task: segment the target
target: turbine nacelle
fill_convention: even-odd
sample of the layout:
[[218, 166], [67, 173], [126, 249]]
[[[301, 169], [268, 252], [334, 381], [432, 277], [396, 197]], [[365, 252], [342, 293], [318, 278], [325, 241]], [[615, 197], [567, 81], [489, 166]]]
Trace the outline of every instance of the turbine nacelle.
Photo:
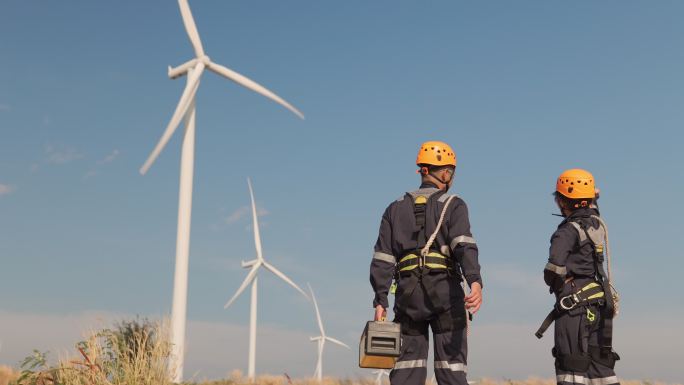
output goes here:
[[176, 79], [187, 74], [188, 71], [196, 66], [200, 62], [204, 63], [204, 65], [208, 67], [211, 62], [209, 56], [205, 55], [204, 56], [192, 59], [176, 67], [168, 66], [168, 75], [170, 79]]
[[243, 261], [241, 262], [241, 266], [244, 268], [253, 267], [251, 266], [262, 263], [258, 260], [253, 260], [251, 261], [246, 261], [248, 262]]

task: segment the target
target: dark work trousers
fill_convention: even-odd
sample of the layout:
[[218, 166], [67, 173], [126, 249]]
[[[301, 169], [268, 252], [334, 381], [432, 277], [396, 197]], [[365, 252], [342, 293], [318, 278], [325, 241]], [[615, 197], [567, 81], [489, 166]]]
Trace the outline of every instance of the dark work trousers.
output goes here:
[[[435, 377], [439, 385], [467, 385], [466, 375], [467, 349], [466, 329], [460, 329], [441, 333], [433, 333], [435, 370]], [[402, 343], [401, 354], [390, 374], [390, 385], [424, 385], [427, 377], [427, 362], [429, 345], [428, 326], [429, 322], [425, 321], [424, 335], [409, 335], [402, 332]]]
[[610, 385], [619, 384], [619, 380], [615, 374], [614, 369], [604, 365], [592, 359], [586, 371], [573, 371], [563, 365], [558, 357], [579, 354], [588, 355], [589, 346], [599, 346], [600, 322], [600, 308], [595, 306], [577, 308], [565, 313], [555, 320], [555, 335], [553, 352], [556, 359], [555, 367], [557, 384], [562, 385], [576, 384], [587, 385]]
[[[395, 306], [396, 321], [402, 324], [402, 340], [401, 353], [390, 375], [391, 385], [425, 385], [429, 344], [429, 329], [433, 332], [435, 367], [435, 377], [439, 385], [466, 385], [467, 341], [465, 310], [463, 300], [464, 294], [457, 277], [442, 274], [423, 276], [423, 281], [417, 285], [400, 280], [400, 286], [397, 296], [409, 296]], [[433, 294], [441, 298], [442, 302], [430, 297], [428, 288], [437, 288]], [[404, 294], [404, 283], [409, 287], [415, 286], [415, 290], [410, 290], [411, 294]], [[409, 316], [401, 311], [407, 309]]]

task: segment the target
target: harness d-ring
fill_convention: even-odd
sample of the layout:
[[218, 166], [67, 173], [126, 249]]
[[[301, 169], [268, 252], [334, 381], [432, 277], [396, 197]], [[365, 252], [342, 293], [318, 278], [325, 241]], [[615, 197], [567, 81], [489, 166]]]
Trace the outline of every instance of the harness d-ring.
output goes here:
[[[564, 297], [560, 299], [559, 304], [562, 309], [567, 311], [572, 309], [577, 306], [577, 304], [581, 301], [578, 301], [578, 299], [575, 294], [571, 294], [569, 295]], [[567, 300], [571, 300], [571, 305], [567, 306], [563, 303]]]

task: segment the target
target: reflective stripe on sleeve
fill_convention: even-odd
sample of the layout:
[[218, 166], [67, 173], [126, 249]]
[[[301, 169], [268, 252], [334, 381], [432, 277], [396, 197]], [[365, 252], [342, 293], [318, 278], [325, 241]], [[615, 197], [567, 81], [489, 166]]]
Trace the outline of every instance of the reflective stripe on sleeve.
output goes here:
[[556, 376], [558, 384], [562, 382], [576, 384], [588, 385], [588, 379], [583, 376], [571, 374], [562, 374]]
[[549, 262], [549, 263], [546, 264], [545, 269], [555, 273], [561, 276], [566, 276], [567, 274], [567, 268], [564, 266], [559, 266]]
[[607, 385], [618, 384], [619, 382], [617, 376], [611, 376], [609, 377], [599, 378], [589, 379], [589, 384], [592, 385]]
[[397, 361], [395, 364], [394, 369], [404, 369], [417, 368], [426, 367], [427, 365], [427, 360], [425, 359], [419, 359], [421, 360], [417, 360]]
[[375, 252], [373, 255], [373, 259], [376, 259], [394, 264], [395, 262], [396, 264], [396, 258], [392, 255], [380, 252]]
[[456, 237], [451, 241], [450, 246], [453, 251], [459, 243], [465, 243], [476, 244], [475, 239], [472, 237], [462, 235], [457, 237]]
[[453, 363], [451, 364], [447, 361], [435, 361], [434, 364], [435, 369], [448, 369], [455, 372], [466, 372], [467, 368], [465, 364], [461, 363]]

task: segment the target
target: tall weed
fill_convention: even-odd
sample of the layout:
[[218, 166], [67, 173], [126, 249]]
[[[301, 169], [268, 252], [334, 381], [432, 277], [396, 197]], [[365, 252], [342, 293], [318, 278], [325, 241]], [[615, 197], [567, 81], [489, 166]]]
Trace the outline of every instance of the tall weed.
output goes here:
[[86, 339], [76, 344], [76, 355], [65, 359], [60, 359], [56, 365], [48, 365], [47, 353], [36, 351], [22, 362], [22, 372], [17, 381], [17, 385], [171, 385], [168, 368], [171, 351], [165, 327], [161, 324], [154, 324], [146, 320], [142, 321], [137, 320], [119, 323], [114, 329], [107, 329], [89, 334]]

